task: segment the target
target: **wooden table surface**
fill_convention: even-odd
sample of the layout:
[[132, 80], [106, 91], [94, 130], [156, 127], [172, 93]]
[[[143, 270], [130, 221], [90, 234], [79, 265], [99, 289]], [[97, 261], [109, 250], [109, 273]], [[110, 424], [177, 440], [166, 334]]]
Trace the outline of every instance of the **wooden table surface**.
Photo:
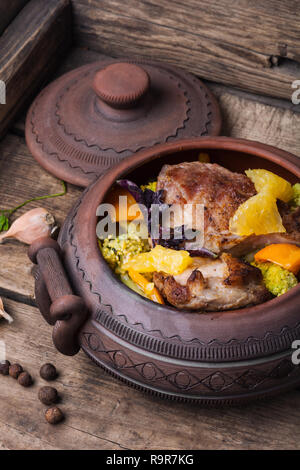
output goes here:
[[[128, 387], [105, 373], [87, 358], [83, 352], [74, 357], [64, 357], [54, 349], [51, 339], [51, 327], [47, 326], [34, 306], [32, 268], [27, 256], [27, 246], [11, 241], [0, 246], [0, 292], [7, 310], [15, 321], [10, 325], [0, 319], [0, 338], [6, 345], [8, 359], [22, 364], [35, 378], [34, 386], [27, 389], [21, 388], [13, 378], [0, 376], [0, 449], [252, 449], [300, 449], [300, 392], [296, 390], [266, 402], [259, 402], [243, 407], [224, 409], [207, 409], [197, 406], [165, 401], [145, 395]], [[293, 112], [287, 102], [271, 101], [240, 93], [225, 87], [211, 84], [220, 102], [225, 123], [223, 134], [256, 140], [277, 146], [300, 155], [300, 114]], [[36, 164], [27, 148], [23, 134], [24, 121], [20, 120], [0, 144], [0, 194], [1, 208], [11, 208], [30, 197], [57, 192], [60, 188], [59, 182]], [[54, 428], [46, 423], [43, 415], [46, 408], [37, 400], [38, 388], [44, 382], [39, 377], [39, 367], [46, 362], [53, 362], [60, 372], [56, 385], [62, 397], [60, 405], [66, 415], [66, 420]], [[44, 206], [52, 212], [60, 223], [81, 193], [82, 189], [69, 185], [66, 197], [46, 200], [28, 207]], [[102, 57], [98, 53], [74, 49], [64, 64], [60, 73], [79, 65]]]

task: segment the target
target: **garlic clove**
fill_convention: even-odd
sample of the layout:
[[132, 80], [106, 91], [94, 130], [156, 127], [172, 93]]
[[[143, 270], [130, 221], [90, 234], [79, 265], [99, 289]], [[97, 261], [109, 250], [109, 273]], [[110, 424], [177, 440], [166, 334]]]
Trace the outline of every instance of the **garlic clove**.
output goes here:
[[0, 317], [2, 317], [8, 321], [10, 323], [14, 322], [13, 321], [13, 319], [4, 309], [4, 307], [2, 299], [0, 297]]
[[0, 234], [0, 243], [9, 238], [13, 238], [17, 240], [26, 244], [30, 244], [38, 238], [51, 235], [51, 232], [55, 223], [55, 219], [46, 209], [42, 208], [35, 208], [27, 212], [14, 221], [8, 231]]

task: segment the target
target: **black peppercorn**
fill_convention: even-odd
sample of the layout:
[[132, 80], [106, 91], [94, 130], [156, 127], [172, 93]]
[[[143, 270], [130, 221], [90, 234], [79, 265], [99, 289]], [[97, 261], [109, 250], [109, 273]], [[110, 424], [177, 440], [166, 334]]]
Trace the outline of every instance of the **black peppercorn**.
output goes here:
[[23, 369], [21, 365], [19, 364], [12, 364], [9, 368], [9, 375], [15, 379], [17, 379], [19, 376], [23, 371]]
[[33, 382], [31, 375], [27, 372], [22, 372], [18, 377], [18, 382], [21, 386], [26, 387], [32, 386]]
[[0, 362], [0, 374], [7, 376], [9, 373], [9, 368], [11, 364], [10, 363], [7, 359], [6, 361], [2, 362]]
[[46, 405], [50, 405], [56, 403], [58, 400], [58, 393], [56, 389], [52, 387], [46, 386], [41, 388], [40, 389], [38, 395], [39, 400], [44, 404]]
[[45, 414], [45, 417], [48, 423], [53, 424], [57, 424], [63, 420], [64, 419], [64, 415], [60, 408], [56, 407], [52, 407], [48, 409]]
[[57, 377], [57, 371], [54, 365], [47, 363], [42, 366], [40, 370], [40, 375], [44, 380], [49, 381], [55, 380]]

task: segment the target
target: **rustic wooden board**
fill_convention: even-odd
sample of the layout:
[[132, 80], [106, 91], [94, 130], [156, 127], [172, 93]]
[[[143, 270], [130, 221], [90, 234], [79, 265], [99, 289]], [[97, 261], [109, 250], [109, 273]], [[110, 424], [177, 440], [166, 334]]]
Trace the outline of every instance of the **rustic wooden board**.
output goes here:
[[234, 137], [255, 140], [284, 149], [300, 157], [300, 141], [299, 137], [300, 121], [300, 114], [287, 109], [262, 103], [248, 97], [243, 97], [232, 93], [223, 87], [211, 86], [219, 101], [223, 118], [223, 125], [222, 134]]
[[2, 0], [0, 6], [0, 35], [2, 34], [5, 29], [15, 17], [24, 6], [29, 0]]
[[[82, 353], [72, 358], [63, 356], [55, 351], [51, 343], [51, 329], [44, 322], [35, 308], [4, 299], [6, 307], [14, 318], [14, 323], [9, 325], [0, 320], [0, 339], [5, 341], [7, 348], [7, 358], [21, 363], [36, 379], [35, 385], [28, 389], [21, 388], [12, 378], [0, 376], [0, 448], [21, 449], [198, 449], [300, 449], [300, 444], [300, 394], [296, 391], [266, 402], [260, 402], [243, 408], [219, 409], [206, 409], [196, 406], [160, 400], [131, 389], [107, 375]], [[38, 386], [46, 384], [38, 376], [38, 371], [42, 363], [51, 361], [56, 365], [60, 373], [56, 386], [62, 396], [61, 407], [66, 415], [66, 421], [53, 428], [44, 421], [43, 413], [46, 408], [37, 400]]]
[[6, 105], [0, 105], [0, 138], [4, 135], [12, 121], [23, 106], [33, 95], [41, 83], [47, 78], [49, 74], [57, 65], [70, 46], [71, 37], [70, 16], [70, 5], [69, 0], [31, 0], [20, 12], [15, 19], [6, 29], [0, 39], [0, 79], [6, 84]]
[[[61, 192], [62, 188], [59, 180], [48, 174], [36, 163], [28, 150], [23, 138], [9, 134], [5, 139], [0, 142], [0, 193], [1, 209], [9, 209], [33, 197]], [[31, 273], [32, 266], [27, 256], [27, 247], [15, 241], [8, 241], [0, 246], [0, 294], [4, 294], [29, 303], [33, 303], [33, 279]], [[53, 199], [48, 199], [30, 204], [17, 212], [16, 217], [34, 207], [45, 207], [54, 215], [59, 225], [63, 222], [67, 213], [80, 195], [83, 190], [68, 184], [68, 192], [66, 196]]]
[[73, 9], [75, 16], [75, 37], [78, 45], [85, 46], [112, 55], [135, 56], [141, 58], [167, 61], [181, 66], [204, 78], [259, 93], [290, 99], [292, 93], [291, 82], [299, 78], [300, 62], [300, 18], [299, 3], [295, 0], [284, 2], [280, 0], [267, 0], [263, 2], [255, 2], [248, 0], [215, 0], [208, 2], [193, 0], [182, 2], [178, 0], [153, 0], [147, 1], [131, 0], [127, 2], [115, 0], [73, 0]]

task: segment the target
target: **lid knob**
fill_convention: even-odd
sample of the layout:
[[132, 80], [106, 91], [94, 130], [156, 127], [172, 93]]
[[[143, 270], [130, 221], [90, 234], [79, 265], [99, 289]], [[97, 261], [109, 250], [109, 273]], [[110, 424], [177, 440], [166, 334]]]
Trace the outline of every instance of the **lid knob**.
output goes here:
[[146, 71], [142, 67], [128, 63], [118, 63], [110, 65], [96, 73], [93, 84], [94, 90], [100, 99], [109, 105], [115, 108], [128, 108], [133, 107], [136, 102], [148, 91], [150, 84], [150, 79]]

